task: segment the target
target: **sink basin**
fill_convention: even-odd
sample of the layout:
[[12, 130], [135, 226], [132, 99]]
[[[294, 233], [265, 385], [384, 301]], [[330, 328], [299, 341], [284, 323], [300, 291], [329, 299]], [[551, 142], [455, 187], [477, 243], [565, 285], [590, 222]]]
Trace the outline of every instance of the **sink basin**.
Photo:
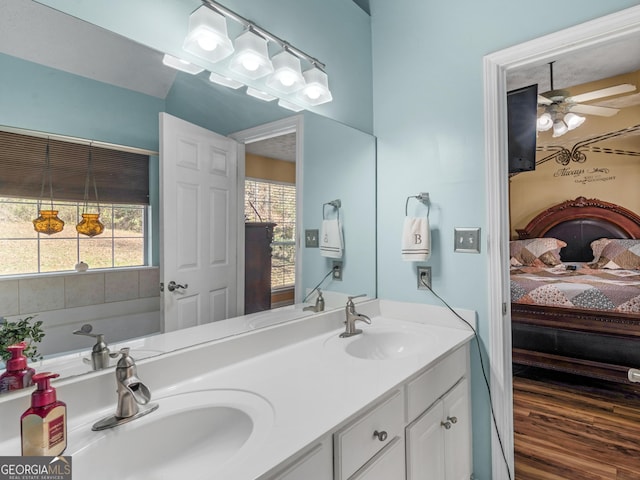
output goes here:
[[332, 350], [341, 349], [349, 355], [356, 358], [370, 360], [378, 360], [399, 359], [416, 355], [427, 351], [438, 343], [438, 336], [431, 334], [427, 335], [419, 326], [408, 326], [406, 322], [400, 324], [396, 326], [362, 326], [363, 333], [349, 338], [341, 338], [334, 334], [325, 343], [325, 347]]
[[214, 478], [217, 471], [240, 459], [263, 441], [268, 434], [274, 420], [273, 408], [267, 400], [250, 392], [235, 390], [209, 390], [174, 395], [152, 401], [159, 404], [159, 408], [152, 413], [115, 428], [91, 433], [90, 426], [84, 425], [76, 432], [71, 432], [69, 444], [66, 454], [72, 455], [74, 477], [81, 478], [129, 479], [200, 478]]

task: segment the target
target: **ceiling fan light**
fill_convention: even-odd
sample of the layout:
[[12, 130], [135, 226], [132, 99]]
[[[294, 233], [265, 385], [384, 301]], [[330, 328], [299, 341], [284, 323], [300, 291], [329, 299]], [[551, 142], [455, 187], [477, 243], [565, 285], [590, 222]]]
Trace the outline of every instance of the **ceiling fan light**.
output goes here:
[[568, 130], [572, 130], [582, 125], [585, 121], [585, 117], [580, 116], [569, 111], [564, 117], [564, 123], [568, 126]]
[[314, 67], [302, 73], [306, 84], [298, 93], [298, 98], [302, 101], [312, 106], [318, 105], [332, 101], [332, 95], [328, 87], [328, 77], [326, 73], [317, 67]]
[[550, 114], [548, 112], [544, 112], [537, 120], [537, 130], [540, 131], [546, 131], [552, 128], [553, 124], [553, 121]]
[[226, 20], [224, 16], [203, 5], [194, 11], [189, 18], [189, 29], [183, 45], [184, 50], [198, 57], [214, 63], [219, 61], [229, 56], [234, 50], [233, 44], [228, 36]]
[[300, 60], [288, 51], [284, 50], [273, 57], [272, 59], [274, 71], [269, 77], [266, 82], [267, 86], [279, 92], [287, 94], [295, 92], [304, 87], [305, 81], [301, 71]]
[[250, 30], [249, 29], [236, 38], [235, 43], [236, 52], [229, 65], [230, 70], [252, 79], [258, 79], [273, 72], [274, 68], [268, 53], [268, 41]]
[[569, 130], [566, 124], [562, 120], [558, 119], [553, 123], [553, 133], [552, 137], [558, 137], [563, 135]]
[[163, 64], [178, 70], [194, 75], [199, 73], [203, 71], [204, 69], [194, 64], [180, 58], [165, 54], [163, 58]]

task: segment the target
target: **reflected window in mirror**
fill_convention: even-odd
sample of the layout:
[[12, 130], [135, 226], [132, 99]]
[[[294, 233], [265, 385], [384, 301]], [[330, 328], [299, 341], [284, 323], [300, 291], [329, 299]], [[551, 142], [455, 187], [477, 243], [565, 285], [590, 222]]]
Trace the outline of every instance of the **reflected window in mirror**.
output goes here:
[[271, 289], [293, 288], [295, 284], [295, 234], [296, 212], [296, 189], [295, 185], [257, 179], [245, 179], [245, 219], [249, 222], [271, 222], [276, 224], [273, 231], [271, 276]]

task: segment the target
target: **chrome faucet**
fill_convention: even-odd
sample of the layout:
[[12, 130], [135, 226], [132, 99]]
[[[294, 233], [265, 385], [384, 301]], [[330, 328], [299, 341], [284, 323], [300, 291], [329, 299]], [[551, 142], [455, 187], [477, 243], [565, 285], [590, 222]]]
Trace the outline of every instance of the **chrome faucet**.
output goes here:
[[[91, 324], [85, 324], [78, 330], [73, 331], [73, 334], [88, 336], [96, 339], [96, 342], [92, 348], [91, 359], [93, 370], [100, 370], [109, 366], [110, 351], [107, 344], [104, 340], [104, 335], [91, 333], [93, 328]], [[83, 360], [88, 363], [88, 358]]]
[[355, 298], [366, 296], [366, 294], [360, 294], [362, 295], [352, 296], [348, 297], [348, 299], [345, 310], [346, 314], [346, 321], [345, 319], [346, 328], [345, 332], [344, 332], [339, 335], [342, 339], [363, 333], [361, 329], [356, 329], [354, 324], [358, 321], [362, 321], [368, 324], [371, 324], [371, 321], [369, 317], [363, 314], [356, 313], [355, 306], [353, 300]]
[[[129, 356], [129, 348], [122, 348], [118, 353], [123, 356], [120, 358], [116, 367], [116, 379], [118, 398], [115, 415], [110, 416], [103, 419], [93, 425], [92, 430], [96, 431], [111, 428], [123, 424], [152, 412], [158, 408], [157, 404], [148, 404], [151, 397], [150, 391], [137, 375], [137, 370], [134, 359]], [[139, 409], [139, 405], [147, 406], [142, 410]]]
[[316, 298], [315, 306], [308, 306], [303, 308], [303, 311], [307, 311], [320, 312], [324, 311], [325, 306], [325, 302], [320, 289], [318, 289], [318, 295]]

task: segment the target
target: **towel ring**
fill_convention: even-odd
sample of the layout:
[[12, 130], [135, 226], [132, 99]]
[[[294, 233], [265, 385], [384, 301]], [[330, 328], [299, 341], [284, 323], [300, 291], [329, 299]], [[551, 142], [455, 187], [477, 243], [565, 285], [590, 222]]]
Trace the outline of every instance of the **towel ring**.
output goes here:
[[429, 218], [430, 209], [429, 194], [427, 193], [420, 193], [420, 194], [412, 196], [408, 196], [406, 200], [405, 207], [405, 216], [408, 216], [408, 206], [409, 200], [413, 198], [416, 199], [422, 203], [427, 207], [427, 218]]
[[322, 216], [323, 220], [326, 220], [325, 211], [325, 207], [327, 206], [331, 206], [336, 210], [337, 214], [337, 218], [339, 221], [339, 214], [341, 205], [341, 201], [338, 199], [331, 201], [323, 204], [323, 209]]

